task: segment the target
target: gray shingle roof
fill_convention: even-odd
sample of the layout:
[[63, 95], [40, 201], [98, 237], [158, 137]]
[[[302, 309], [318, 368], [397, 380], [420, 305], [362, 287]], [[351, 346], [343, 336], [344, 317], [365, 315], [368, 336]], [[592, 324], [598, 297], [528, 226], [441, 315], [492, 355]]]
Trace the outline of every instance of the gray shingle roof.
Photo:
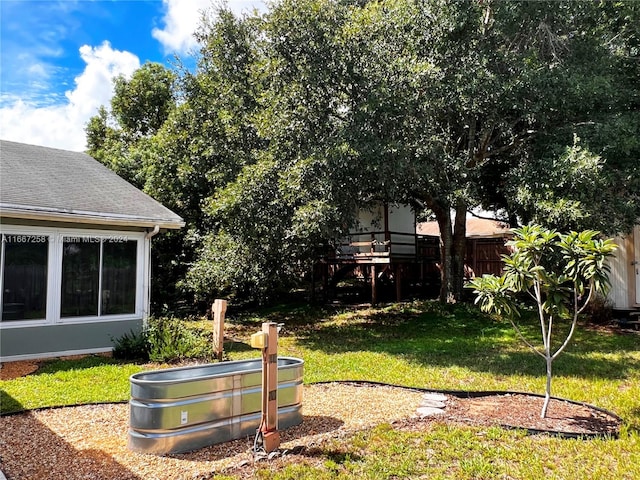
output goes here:
[[180, 217], [123, 179], [87, 154], [0, 140], [0, 217], [23, 218], [129, 226], [153, 226], [158, 225], [162, 228], [179, 228], [185, 224]]

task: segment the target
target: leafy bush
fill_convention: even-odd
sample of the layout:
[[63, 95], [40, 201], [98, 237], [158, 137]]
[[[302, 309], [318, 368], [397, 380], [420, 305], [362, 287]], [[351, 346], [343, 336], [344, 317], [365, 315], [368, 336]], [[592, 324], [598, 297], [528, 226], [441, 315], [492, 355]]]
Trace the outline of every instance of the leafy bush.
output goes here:
[[114, 344], [113, 353], [113, 357], [117, 359], [132, 360], [140, 360], [147, 361], [149, 358], [149, 349], [148, 337], [145, 330], [136, 331], [133, 330], [116, 339], [111, 338]]
[[189, 358], [212, 358], [211, 342], [205, 336], [187, 327], [182, 320], [170, 317], [172, 318], [149, 318], [146, 328], [137, 332], [133, 330], [114, 340], [113, 356], [118, 359], [137, 360], [160, 362], [177, 362]]
[[175, 318], [160, 318], [156, 319], [149, 319], [148, 325], [146, 331], [149, 347], [149, 360], [159, 362], [175, 362], [190, 358], [208, 358], [212, 355], [211, 344], [205, 337], [186, 327], [183, 321]]

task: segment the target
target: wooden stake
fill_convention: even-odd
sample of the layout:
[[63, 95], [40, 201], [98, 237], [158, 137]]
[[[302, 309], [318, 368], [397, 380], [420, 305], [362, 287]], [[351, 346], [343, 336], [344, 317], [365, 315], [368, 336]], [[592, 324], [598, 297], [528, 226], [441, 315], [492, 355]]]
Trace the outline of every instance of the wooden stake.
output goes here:
[[377, 293], [378, 295], [377, 286], [377, 271], [376, 264], [372, 264], [371, 267], [371, 304], [373, 305], [377, 304], [378, 300]]
[[227, 307], [227, 300], [216, 299], [212, 307], [214, 316], [213, 325], [213, 345], [218, 361], [222, 361], [224, 348], [224, 320]]
[[266, 322], [262, 324], [262, 331], [267, 334], [267, 347], [264, 352], [263, 375], [262, 391], [263, 397], [263, 413], [265, 416], [265, 423], [263, 426], [263, 439], [265, 451], [268, 453], [278, 448], [280, 444], [280, 439], [278, 431], [278, 403], [277, 399], [278, 379], [278, 337], [277, 324], [272, 322]]

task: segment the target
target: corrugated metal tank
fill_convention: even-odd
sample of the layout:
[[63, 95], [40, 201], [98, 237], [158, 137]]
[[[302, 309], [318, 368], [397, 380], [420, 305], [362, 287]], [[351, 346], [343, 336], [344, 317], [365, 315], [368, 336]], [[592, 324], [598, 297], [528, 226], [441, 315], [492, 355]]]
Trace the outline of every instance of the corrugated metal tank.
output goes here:
[[[231, 440], [254, 435], [260, 423], [262, 400], [261, 396], [262, 362], [260, 358], [136, 373], [130, 377], [131, 390], [129, 432], [129, 448], [134, 451], [159, 454], [180, 453]], [[303, 360], [291, 357], [278, 357], [278, 428], [283, 429], [302, 423]]]

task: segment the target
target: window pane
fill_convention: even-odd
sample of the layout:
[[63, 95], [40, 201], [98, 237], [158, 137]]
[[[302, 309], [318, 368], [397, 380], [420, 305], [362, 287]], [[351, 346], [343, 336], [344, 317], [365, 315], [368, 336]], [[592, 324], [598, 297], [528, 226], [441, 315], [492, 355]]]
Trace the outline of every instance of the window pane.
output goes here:
[[62, 275], [61, 310], [61, 317], [88, 316], [98, 316], [99, 273], [100, 247], [100, 240], [95, 238], [65, 238], [63, 246]]
[[2, 239], [4, 243], [2, 305], [2, 321], [33, 319], [44, 319], [46, 315], [48, 247], [48, 237], [37, 235], [4, 235]]
[[136, 275], [137, 241], [114, 241], [104, 240], [103, 247], [102, 294], [101, 315], [135, 313], [136, 285]]

